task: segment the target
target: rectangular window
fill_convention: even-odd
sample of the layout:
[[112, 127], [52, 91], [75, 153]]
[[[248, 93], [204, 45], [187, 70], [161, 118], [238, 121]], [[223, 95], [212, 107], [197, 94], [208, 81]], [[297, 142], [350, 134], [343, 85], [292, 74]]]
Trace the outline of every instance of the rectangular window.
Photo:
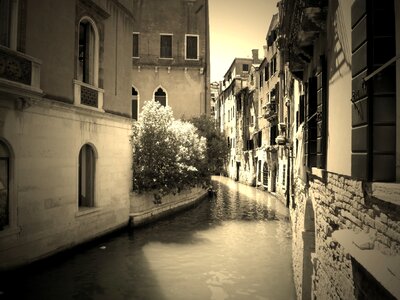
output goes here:
[[198, 40], [198, 36], [196, 35], [186, 35], [186, 59], [189, 59], [198, 60], [198, 45], [199, 47]]
[[132, 52], [132, 57], [137, 58], [139, 58], [139, 33], [133, 33], [132, 38], [132, 47], [133, 45]]
[[270, 145], [276, 145], [276, 141], [275, 140], [278, 135], [278, 130], [277, 125], [275, 125], [270, 128]]
[[276, 71], [276, 56], [275, 56], [271, 59], [270, 66], [270, 76], [274, 75]]
[[304, 117], [305, 115], [304, 108], [305, 110], [304, 105], [304, 95], [302, 95], [300, 96], [299, 111], [299, 125], [304, 122]]
[[243, 70], [243, 72], [248, 72], [249, 70], [249, 65], [247, 64], [243, 64], [242, 68]]
[[168, 34], [170, 35], [161, 34], [160, 37], [160, 58], [172, 58], [172, 35]]
[[8, 47], [10, 46], [10, 35], [11, 15], [11, 9], [10, 0], [0, 0], [0, 45], [2, 45]]

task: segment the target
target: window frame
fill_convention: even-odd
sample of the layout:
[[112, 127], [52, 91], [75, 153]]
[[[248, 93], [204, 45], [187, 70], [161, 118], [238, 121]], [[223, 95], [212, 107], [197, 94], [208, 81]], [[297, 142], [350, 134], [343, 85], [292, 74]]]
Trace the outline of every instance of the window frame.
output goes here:
[[[97, 185], [98, 187], [97, 180], [97, 164], [98, 156], [97, 151], [95, 147], [92, 143], [87, 142], [82, 145], [79, 149], [78, 155], [77, 180], [77, 204], [78, 212], [86, 211], [89, 210], [96, 209], [97, 199], [96, 194], [97, 196]], [[93, 186], [92, 189], [92, 197], [90, 205], [82, 205], [80, 200], [81, 194], [81, 154], [85, 147], [89, 147], [92, 152], [92, 174], [93, 178], [91, 178], [91, 182]]]
[[[152, 96], [153, 94], [153, 99], [151, 100], [160, 102], [157, 100], [156, 99], [156, 95], [155, 95], [158, 90], [161, 89], [165, 94], [165, 107], [169, 106], [168, 105], [168, 94], [166, 89], [160, 85], [161, 86], [159, 86], [154, 90]], [[161, 101], [160, 104], [162, 105]]]
[[[95, 87], [97, 88], [99, 85], [99, 61], [100, 39], [99, 30], [97, 25], [95, 21], [88, 15], [83, 15], [79, 20], [78, 25], [77, 23], [78, 29], [78, 41], [77, 58], [76, 62], [77, 66], [76, 76], [77, 80]], [[82, 71], [82, 74], [80, 74], [80, 52], [79, 48], [80, 44], [80, 27], [82, 22], [88, 22], [92, 28], [94, 33], [93, 58], [89, 58], [93, 64], [93, 75], [89, 76], [88, 82], [85, 82], [83, 72], [84, 74], [85, 70]]]
[[[140, 33], [138, 32], [132, 32], [132, 58], [140, 58]], [[137, 56], [133, 55], [135, 54], [134, 51], [134, 42], [133, 37], [136, 36], [137, 36], [137, 46], [136, 44], [137, 50]]]
[[[138, 89], [134, 86], [132, 85], [131, 103], [132, 119], [136, 120], [137, 121], [139, 117], [139, 93]], [[134, 101], [136, 100], [136, 107], [137, 105], [136, 112], [136, 118], [137, 119], [133, 118], [133, 101]], [[135, 100], [134, 97], [133, 90], [135, 90], [137, 94], [136, 93], [136, 98]]]
[[9, 17], [7, 30], [8, 32], [8, 37], [7, 45], [0, 44], [0, 45], [8, 48], [12, 50], [17, 51], [18, 44], [19, 16], [19, 5], [20, 0], [8, 0], [8, 6], [9, 4], [8, 11], [9, 12], [8, 19]]
[[[171, 33], [161, 33], [159, 34], [160, 38], [160, 42], [159, 47], [160, 45], [159, 59], [173, 60], [173, 34]], [[171, 43], [170, 50], [171, 54], [170, 57], [162, 56], [163, 52], [162, 41], [162, 37], [167, 37], [167, 36], [171, 38]]]
[[[185, 34], [185, 60], [187, 60], [198, 61], [200, 56], [199, 53], [199, 35], [197, 34]], [[194, 58], [188, 58], [188, 42], [187, 44], [188, 37], [196, 37], [196, 56], [198, 57]]]

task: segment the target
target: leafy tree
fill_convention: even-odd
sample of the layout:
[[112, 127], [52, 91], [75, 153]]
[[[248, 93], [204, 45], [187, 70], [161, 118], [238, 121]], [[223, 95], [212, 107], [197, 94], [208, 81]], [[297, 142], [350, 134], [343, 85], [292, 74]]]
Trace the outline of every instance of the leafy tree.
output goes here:
[[179, 191], [185, 187], [200, 182], [202, 177], [198, 169], [203, 163], [205, 156], [206, 143], [205, 139], [197, 134], [196, 129], [191, 123], [178, 120], [174, 120], [171, 108], [162, 106], [157, 101], [149, 101], [145, 103], [139, 119], [133, 126], [132, 144], [133, 148], [133, 189], [139, 191], [155, 191], [162, 196], [170, 192]]
[[205, 115], [201, 115], [203, 116], [193, 118], [189, 121], [197, 127], [199, 135], [205, 137], [207, 141], [207, 146], [205, 164], [202, 165], [201, 169], [202, 175], [209, 174], [207, 175], [223, 173], [224, 169], [224, 164], [228, 158], [229, 152], [229, 148], [227, 144], [223, 135], [219, 132], [215, 126], [213, 119]]

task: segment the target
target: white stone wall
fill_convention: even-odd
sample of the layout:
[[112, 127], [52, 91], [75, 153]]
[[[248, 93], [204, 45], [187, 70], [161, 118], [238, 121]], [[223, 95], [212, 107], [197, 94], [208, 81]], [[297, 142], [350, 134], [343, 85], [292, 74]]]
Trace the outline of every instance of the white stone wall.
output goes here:
[[393, 295], [398, 297], [400, 290], [395, 282], [400, 282], [399, 264], [400, 258], [400, 223], [397, 212], [398, 208], [384, 201], [374, 198], [367, 184], [361, 182], [342, 175], [327, 172], [325, 180], [312, 175], [308, 187], [299, 179], [296, 183], [296, 208], [291, 210], [291, 214], [293, 230], [293, 258], [294, 278], [298, 299], [302, 299], [304, 293], [303, 278], [305, 272], [304, 249], [311, 245], [304, 242], [308, 216], [305, 211], [307, 201], [311, 201], [314, 212], [315, 240], [315, 254], [312, 254], [312, 290], [317, 299], [356, 299], [357, 294], [374, 292], [360, 288], [355, 277], [359, 277], [354, 270], [354, 261], [363, 266], [371, 276], [373, 282], [377, 282]]
[[[70, 247], [127, 224], [129, 213], [129, 192], [131, 188], [131, 148], [129, 140], [132, 120], [48, 100], [36, 100], [31, 107], [24, 110], [14, 110], [14, 99], [0, 99], [0, 137], [10, 145], [12, 156], [10, 212], [11, 225], [0, 232], [0, 268], [7, 268], [26, 263]], [[78, 209], [78, 169], [80, 148], [87, 143], [93, 145], [96, 153], [95, 174], [95, 208]]]

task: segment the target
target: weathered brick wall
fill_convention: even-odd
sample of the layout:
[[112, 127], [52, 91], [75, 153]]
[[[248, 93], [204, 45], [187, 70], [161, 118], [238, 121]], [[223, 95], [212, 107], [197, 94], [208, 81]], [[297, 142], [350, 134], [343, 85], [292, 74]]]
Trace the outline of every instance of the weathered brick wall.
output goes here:
[[304, 217], [306, 198], [306, 192], [305, 185], [302, 180], [298, 180], [296, 184], [295, 195], [296, 203], [298, 203], [296, 209], [291, 209], [292, 233], [292, 257], [293, 263], [294, 283], [296, 288], [297, 298], [301, 300], [302, 292], [303, 256], [303, 242], [302, 233], [304, 230]]
[[387, 203], [371, 197], [366, 184], [350, 178], [332, 173], [328, 173], [325, 180], [312, 176], [308, 187], [300, 180], [296, 183], [295, 195], [296, 208], [291, 211], [293, 225], [293, 264], [296, 289], [298, 298], [302, 298], [303, 288], [303, 279], [304, 251], [307, 247], [303, 241], [305, 226], [307, 200], [312, 202], [315, 219], [315, 255], [313, 255], [313, 269], [312, 286], [313, 292], [318, 299], [356, 299], [355, 295], [366, 291], [357, 291], [361, 289], [354, 282], [355, 273], [351, 254], [331, 235], [337, 230], [350, 230], [356, 237], [359, 233], [368, 237], [369, 242], [362, 245], [355, 245], [361, 250], [376, 250], [386, 256], [400, 255], [400, 224], [397, 210]]

